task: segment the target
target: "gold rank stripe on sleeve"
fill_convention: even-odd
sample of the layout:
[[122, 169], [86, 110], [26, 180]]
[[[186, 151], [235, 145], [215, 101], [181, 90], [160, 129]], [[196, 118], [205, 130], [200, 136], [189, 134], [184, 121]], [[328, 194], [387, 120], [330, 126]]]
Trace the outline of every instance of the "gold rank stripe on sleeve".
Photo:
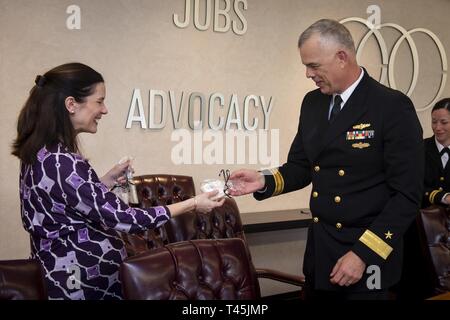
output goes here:
[[374, 233], [369, 230], [366, 230], [363, 235], [358, 239], [376, 253], [384, 259], [386, 260], [390, 253], [392, 252], [393, 248], [390, 246], [384, 241]]
[[271, 169], [271, 172], [274, 178], [275, 184], [275, 189], [272, 195], [273, 196], [275, 196], [281, 194], [284, 189], [284, 180], [281, 174], [278, 169]]
[[437, 193], [438, 193], [442, 190], [438, 189], [436, 190], [434, 190], [430, 193], [429, 198], [429, 202], [432, 204], [434, 204], [434, 199]]

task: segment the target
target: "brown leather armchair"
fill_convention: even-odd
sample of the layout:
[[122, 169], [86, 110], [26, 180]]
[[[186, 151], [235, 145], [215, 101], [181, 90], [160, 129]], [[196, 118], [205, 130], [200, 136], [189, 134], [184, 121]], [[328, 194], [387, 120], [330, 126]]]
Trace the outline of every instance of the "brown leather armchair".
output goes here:
[[[131, 256], [172, 243], [196, 239], [208, 239], [239, 238], [243, 240], [251, 262], [251, 257], [243, 229], [240, 213], [235, 200], [227, 198], [223, 206], [216, 208], [206, 215], [195, 211], [180, 215], [172, 219], [158, 229], [152, 230], [136, 235], [123, 234], [123, 236], [129, 256]], [[146, 175], [135, 177], [133, 181], [136, 186], [140, 207], [145, 207], [175, 203], [195, 196], [195, 187], [192, 177], [176, 175]], [[296, 275], [287, 274], [276, 270], [256, 268], [255, 272], [259, 278], [266, 278], [291, 284], [301, 287], [304, 285], [304, 277]]]
[[434, 295], [450, 291], [450, 208], [441, 206], [432, 206], [421, 210], [421, 213], [417, 220], [420, 242], [422, 246], [422, 253], [425, 258], [426, 264], [427, 272], [431, 277], [431, 284], [434, 289]]
[[38, 261], [32, 260], [7, 260], [3, 261], [0, 261], [0, 300], [46, 300], [47, 296], [42, 267]]
[[[134, 177], [132, 181], [136, 187], [139, 203], [139, 207], [144, 208], [160, 205], [167, 205], [185, 200], [195, 196], [195, 189], [192, 177], [177, 175], [144, 175]], [[161, 227], [136, 234], [122, 234], [122, 239], [124, 240], [128, 255], [131, 256], [153, 249], [161, 247], [173, 241], [172, 236], [167, 234], [167, 230], [175, 230], [169, 226], [174, 222], [173, 219]]]
[[140, 300], [236, 300], [257, 299], [261, 297], [255, 271], [252, 264], [245, 244], [242, 239], [233, 238], [231, 239], [182, 241], [136, 255], [125, 259], [120, 270], [120, 276], [125, 299]]

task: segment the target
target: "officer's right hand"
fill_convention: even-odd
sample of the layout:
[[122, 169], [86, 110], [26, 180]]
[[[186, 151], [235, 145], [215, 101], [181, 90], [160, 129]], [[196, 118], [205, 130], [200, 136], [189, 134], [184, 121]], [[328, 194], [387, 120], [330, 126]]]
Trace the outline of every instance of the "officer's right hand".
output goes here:
[[232, 182], [232, 187], [228, 189], [228, 194], [234, 196], [238, 196], [248, 194], [255, 192], [264, 188], [265, 184], [265, 179], [263, 174], [255, 170], [241, 169], [233, 172], [232, 173], [229, 180]]

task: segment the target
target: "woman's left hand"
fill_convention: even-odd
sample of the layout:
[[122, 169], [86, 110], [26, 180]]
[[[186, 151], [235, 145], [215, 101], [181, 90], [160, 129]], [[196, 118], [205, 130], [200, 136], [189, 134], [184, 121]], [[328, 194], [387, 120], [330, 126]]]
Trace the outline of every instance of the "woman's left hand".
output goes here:
[[127, 181], [126, 173], [128, 168], [134, 172], [133, 168], [131, 166], [131, 160], [129, 160], [121, 164], [117, 164], [102, 177], [101, 176], [100, 181], [110, 189], [114, 187], [116, 185], [124, 185]]

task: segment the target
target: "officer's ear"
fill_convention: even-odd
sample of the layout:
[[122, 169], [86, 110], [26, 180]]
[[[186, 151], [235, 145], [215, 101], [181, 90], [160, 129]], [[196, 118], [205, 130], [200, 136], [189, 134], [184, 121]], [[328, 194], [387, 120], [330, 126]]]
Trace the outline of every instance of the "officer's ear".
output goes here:
[[339, 50], [336, 54], [336, 56], [338, 60], [338, 62], [341, 66], [342, 67], [346, 65], [349, 59], [348, 53], [347, 52], [343, 50]]

